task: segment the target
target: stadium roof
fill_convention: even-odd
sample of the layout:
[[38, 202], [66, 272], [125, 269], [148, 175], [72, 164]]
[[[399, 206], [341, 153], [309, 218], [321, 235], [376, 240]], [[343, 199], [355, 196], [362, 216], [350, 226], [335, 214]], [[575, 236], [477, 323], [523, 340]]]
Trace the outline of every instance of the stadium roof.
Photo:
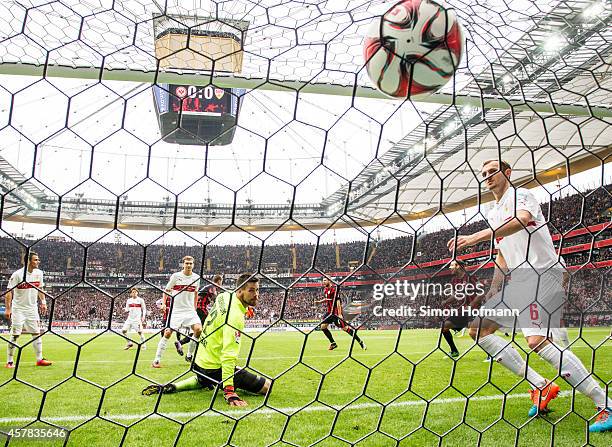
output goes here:
[[[1, 187], [6, 193], [2, 219], [46, 223], [62, 222], [67, 225], [113, 226], [145, 229], [179, 227], [183, 229], [217, 231], [234, 224], [248, 230], [317, 228], [365, 225], [422, 218], [441, 208], [452, 211], [476, 203], [480, 190], [476, 173], [482, 161], [501, 156], [515, 166], [515, 179], [546, 182], [599, 165], [609, 160], [612, 132], [610, 127], [612, 82], [609, 71], [612, 41], [609, 9], [593, 11], [597, 3], [581, 1], [537, 2], [514, 0], [503, 14], [480, 2], [449, 1], [457, 9], [468, 36], [467, 54], [453, 82], [425, 102], [386, 101], [367, 84], [361, 53], [362, 36], [370, 22], [395, 2], [260, 2], [240, 1], [219, 3], [217, 18], [238, 18], [249, 23], [241, 76], [155, 71], [153, 18], [163, 5], [130, 1], [115, 5], [115, 10], [84, 2], [31, 3], [31, 8], [1, 5], [3, 17], [10, 17], [0, 49], [0, 72], [3, 89], [1, 117], [14, 120], [0, 132], [4, 142], [0, 155]], [[235, 142], [228, 148], [203, 151], [159, 142], [148, 82], [174, 80], [202, 85], [203, 78], [225, 86], [259, 87], [247, 93]], [[64, 108], [67, 116], [42, 117], [45, 97], [50, 94], [49, 107]], [[169, 4], [163, 12], [179, 15], [193, 15], [194, 8]], [[211, 17], [211, 2], [197, 2], [200, 16]], [[64, 21], [64, 27], [50, 26], [49, 15]], [[144, 168], [144, 177], [131, 173]]]

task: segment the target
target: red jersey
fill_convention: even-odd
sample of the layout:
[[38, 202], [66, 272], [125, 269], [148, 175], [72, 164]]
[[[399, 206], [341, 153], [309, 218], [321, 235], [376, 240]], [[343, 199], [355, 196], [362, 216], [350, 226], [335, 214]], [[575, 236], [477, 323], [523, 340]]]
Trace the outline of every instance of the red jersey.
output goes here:
[[208, 308], [210, 304], [214, 301], [218, 293], [218, 291], [215, 285], [208, 285], [208, 286], [199, 291], [196, 308], [201, 310], [208, 316]]
[[336, 287], [332, 285], [332, 286], [324, 288], [324, 297], [327, 311], [328, 315], [339, 315], [339, 307], [338, 302], [339, 300]]
[[[457, 291], [458, 289], [463, 291], [463, 298], [459, 297], [456, 298], [457, 307], [470, 306], [473, 301], [478, 297], [478, 292], [476, 288], [478, 281], [475, 275], [469, 275], [465, 272], [461, 277], [453, 276], [451, 283], [453, 287], [453, 290]], [[466, 284], [472, 284], [469, 288], [465, 289]], [[460, 288], [459, 285], [463, 285], [463, 289]]]

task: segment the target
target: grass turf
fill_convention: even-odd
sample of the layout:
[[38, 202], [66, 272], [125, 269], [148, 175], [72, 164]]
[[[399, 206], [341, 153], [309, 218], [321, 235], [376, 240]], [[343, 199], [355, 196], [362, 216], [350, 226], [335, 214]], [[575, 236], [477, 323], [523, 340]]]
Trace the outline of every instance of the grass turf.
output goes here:
[[[122, 351], [125, 341], [117, 334], [87, 335], [44, 335], [44, 355], [55, 363], [51, 368], [35, 368], [32, 347], [24, 346], [17, 370], [0, 369], [0, 430], [25, 426], [37, 419], [70, 429], [67, 446], [155, 445], [208, 446], [322, 446], [466, 446], [545, 446], [612, 445], [612, 433], [588, 434], [586, 419], [594, 416], [592, 401], [578, 394], [573, 400], [570, 385], [557, 378], [564, 393], [551, 404], [554, 411], [545, 417], [527, 418], [530, 403], [527, 385], [499, 365], [481, 362], [487, 356], [466, 337], [455, 339], [462, 354], [456, 363], [445, 354], [447, 348], [443, 340], [439, 349], [439, 332], [431, 330], [397, 331], [361, 331], [369, 350], [363, 352], [356, 343], [352, 347], [349, 335], [333, 332], [340, 348], [329, 353], [327, 340], [320, 331], [309, 334], [274, 332], [243, 335], [241, 365], [249, 358], [249, 367], [276, 380], [268, 398], [240, 393], [250, 406], [245, 410], [230, 410], [219, 393], [200, 390], [160, 396], [141, 396], [141, 389], [151, 382], [165, 383], [188, 374], [188, 365], [169, 344], [160, 370], [150, 367], [159, 337], [151, 335], [146, 351]], [[609, 383], [612, 379], [612, 341], [608, 340], [609, 328], [588, 328], [571, 347], [589, 368], [595, 351], [593, 369], [599, 378]], [[556, 373], [533, 353], [528, 364], [550, 379]], [[31, 445], [33, 441], [13, 439], [9, 445]], [[45, 445], [63, 445], [65, 439], [43, 441]], [[519, 333], [516, 338], [521, 349], [527, 349]], [[30, 336], [21, 336], [20, 343], [30, 342]], [[31, 427], [50, 426], [35, 421]], [[579, 333], [573, 329], [570, 334], [573, 340]], [[257, 336], [255, 343], [245, 335]]]

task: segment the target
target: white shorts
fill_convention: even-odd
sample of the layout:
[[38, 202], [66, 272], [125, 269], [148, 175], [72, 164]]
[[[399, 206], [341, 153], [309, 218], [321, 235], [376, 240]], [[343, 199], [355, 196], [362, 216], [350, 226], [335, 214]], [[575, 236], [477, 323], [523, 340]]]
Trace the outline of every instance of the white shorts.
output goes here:
[[501, 315], [503, 316], [492, 315], [483, 317], [503, 327], [521, 329], [525, 337], [534, 336], [547, 336], [552, 328], [560, 328], [565, 298], [565, 292], [558, 277], [554, 274], [543, 274], [539, 281], [533, 279], [534, 274], [528, 277], [512, 278], [504, 289], [489, 299], [480, 309], [515, 310], [520, 314], [517, 316]]
[[137, 332], [142, 332], [142, 324], [141, 320], [126, 320], [123, 325], [122, 330], [122, 332], [127, 332], [130, 330]]
[[10, 333], [13, 335], [20, 335], [23, 331], [24, 333], [39, 334], [40, 332], [40, 318], [38, 313], [25, 313], [18, 310], [12, 312], [11, 317], [11, 328]]
[[195, 324], [201, 324], [200, 318], [194, 308], [194, 310], [190, 312], [172, 312], [170, 319], [169, 328], [179, 331], [182, 328], [190, 328]]

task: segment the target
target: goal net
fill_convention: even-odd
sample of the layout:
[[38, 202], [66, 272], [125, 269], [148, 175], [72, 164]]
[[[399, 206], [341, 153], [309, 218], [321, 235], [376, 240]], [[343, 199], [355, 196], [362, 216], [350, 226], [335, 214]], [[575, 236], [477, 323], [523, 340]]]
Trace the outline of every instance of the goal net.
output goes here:
[[[466, 50], [452, 81], [430, 96], [404, 100], [390, 99], [373, 87], [364, 68], [363, 41], [368, 27], [397, 1], [182, 1], [1, 1], [0, 7], [0, 356], [7, 355], [0, 377], [0, 437], [11, 443], [45, 436], [62, 445], [194, 445], [270, 446], [515, 445], [584, 445], [610, 445], [610, 436], [587, 431], [602, 413], [589, 392], [524, 338], [518, 317], [495, 332], [504, 343], [492, 352], [468, 335], [479, 327], [474, 314], [452, 319], [475, 297], [486, 306], [495, 287], [518, 287], [521, 269], [509, 276], [498, 273], [506, 264], [536, 271], [535, 294], [549, 286], [550, 269], [559, 274], [554, 313], [560, 320], [539, 319], [562, 359], [574, 355], [586, 368], [584, 383], [594, 383], [609, 395], [612, 300], [609, 273], [612, 264], [611, 77], [612, 34], [610, 2], [585, 0], [448, 1], [465, 30]], [[240, 273], [249, 272], [259, 279], [259, 298], [234, 341], [241, 345], [238, 366], [273, 383], [266, 395], [237, 391], [250, 406], [235, 409], [225, 404], [222, 387], [143, 397], [145, 386], [175, 384], [193, 376], [204, 341], [187, 328], [171, 335], [161, 358], [159, 345], [175, 308], [167, 287], [172, 274], [183, 270], [185, 256], [193, 257], [196, 280], [183, 285], [200, 297], [196, 304], [205, 315], [213, 307], [215, 292], [235, 291]], [[510, 349], [534, 370], [562, 387], [550, 409], [528, 416], [533, 376], [523, 370], [515, 375], [502, 360]], [[524, 245], [516, 249], [491, 217], [506, 205], [507, 220], [519, 223]], [[488, 181], [499, 169], [517, 195], [504, 203]], [[40, 336], [30, 336], [33, 317], [20, 311], [26, 295], [40, 315]], [[541, 271], [540, 243], [554, 251], [555, 262]], [[451, 247], [488, 230], [487, 236], [456, 250]], [[41, 278], [32, 277], [34, 254], [40, 261]], [[500, 250], [511, 250], [515, 259], [500, 259]], [[518, 203], [531, 212], [523, 222]], [[183, 360], [192, 347], [196, 363]], [[143, 305], [129, 297], [135, 287]], [[495, 167], [483, 176], [483, 162]], [[54, 364], [37, 367], [43, 357]], [[465, 293], [468, 283], [479, 290]]]

